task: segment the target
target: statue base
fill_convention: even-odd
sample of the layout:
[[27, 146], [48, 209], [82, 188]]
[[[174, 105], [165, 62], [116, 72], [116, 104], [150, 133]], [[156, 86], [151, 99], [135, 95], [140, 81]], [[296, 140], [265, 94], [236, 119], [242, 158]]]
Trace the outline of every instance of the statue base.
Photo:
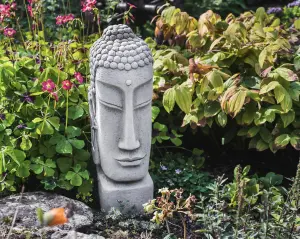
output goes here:
[[150, 177], [149, 173], [142, 180], [133, 182], [126, 182], [122, 183], [113, 181], [106, 177], [102, 170], [98, 170], [98, 183], [100, 202], [101, 209], [108, 213], [111, 208], [113, 207], [119, 210], [124, 214], [131, 213], [142, 213], [144, 212], [142, 204], [147, 203], [148, 201], [153, 199], [153, 191], [154, 191], [152, 178]]

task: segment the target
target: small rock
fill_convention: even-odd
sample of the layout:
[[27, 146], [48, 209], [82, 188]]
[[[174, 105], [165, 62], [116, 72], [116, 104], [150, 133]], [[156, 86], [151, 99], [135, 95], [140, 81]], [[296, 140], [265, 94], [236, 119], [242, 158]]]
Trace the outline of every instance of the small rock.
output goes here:
[[[91, 209], [83, 203], [79, 201], [68, 198], [60, 195], [47, 193], [43, 192], [28, 192], [23, 194], [21, 202], [19, 202], [20, 194], [13, 195], [5, 197], [0, 200], [0, 222], [7, 221], [10, 225], [9, 221], [13, 219], [16, 209], [18, 208], [17, 218], [13, 229], [19, 230], [23, 230], [42, 231], [48, 235], [53, 233], [57, 231], [65, 230], [65, 231], [77, 229], [88, 226], [92, 225], [93, 221], [93, 214]], [[67, 205], [68, 203], [72, 203], [74, 206], [74, 214], [69, 223], [60, 226], [40, 228], [36, 213], [36, 208], [41, 208], [44, 212], [48, 211], [53, 208], [63, 207]]]
[[[58, 231], [51, 235], [51, 239], [74, 239], [75, 237], [75, 232], [73, 231]], [[76, 235], [77, 239], [105, 239], [105, 238], [99, 235], [93, 234], [89, 234], [89, 235], [77, 232], [76, 231]]]

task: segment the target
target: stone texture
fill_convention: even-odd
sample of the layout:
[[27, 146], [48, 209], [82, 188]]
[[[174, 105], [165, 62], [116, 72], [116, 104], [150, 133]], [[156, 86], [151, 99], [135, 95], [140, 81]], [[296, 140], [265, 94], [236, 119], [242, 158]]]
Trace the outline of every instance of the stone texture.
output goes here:
[[[74, 239], [75, 237], [74, 231], [58, 231], [51, 235], [51, 239]], [[85, 234], [77, 232], [76, 231], [76, 235], [77, 239], [105, 239], [105, 238], [99, 235], [93, 234]]]
[[[57, 231], [64, 230], [71, 230], [78, 229], [83, 227], [90, 226], [93, 222], [93, 214], [91, 209], [83, 203], [79, 201], [75, 200], [59, 195], [42, 192], [28, 192], [23, 194], [22, 199], [20, 203], [19, 200], [20, 194], [8, 196], [0, 199], [0, 222], [7, 220], [12, 220], [15, 213], [17, 207], [18, 211], [16, 222], [14, 227], [14, 231], [34, 231], [36, 235], [46, 233], [48, 236]], [[69, 223], [60, 226], [39, 228], [39, 224], [36, 214], [36, 209], [40, 207], [43, 211], [47, 211], [53, 208], [64, 207], [68, 203], [72, 203], [74, 206], [74, 216], [70, 219]]]
[[146, 203], [153, 198], [153, 182], [149, 174], [143, 179], [143, 180], [131, 183], [117, 183], [113, 181], [108, 179], [100, 169], [98, 172], [98, 185], [99, 189], [100, 201], [101, 208], [107, 212], [111, 209], [111, 207], [117, 208], [124, 214], [132, 212], [137, 213], [143, 213], [143, 208], [142, 204]]
[[153, 61], [151, 52], [146, 43], [135, 35], [127, 25], [113, 25], [104, 30], [102, 37], [95, 42], [90, 51], [90, 62], [91, 82], [88, 94], [92, 136], [92, 148], [93, 160], [97, 166], [99, 183], [99, 192], [101, 207], [107, 211], [112, 207], [122, 208], [115, 200], [127, 201], [130, 206], [134, 206], [140, 212], [143, 204], [153, 197], [153, 182], [148, 173], [151, 144], [152, 120], [151, 106], [153, 90]]

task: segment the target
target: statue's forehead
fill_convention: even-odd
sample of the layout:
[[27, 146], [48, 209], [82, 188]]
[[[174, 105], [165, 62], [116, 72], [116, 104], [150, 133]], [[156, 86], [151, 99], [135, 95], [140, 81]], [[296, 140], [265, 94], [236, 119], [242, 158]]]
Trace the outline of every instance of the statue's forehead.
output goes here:
[[117, 87], [122, 89], [125, 87], [131, 86], [135, 88], [146, 83], [147, 82], [152, 81], [153, 77], [152, 67], [142, 67], [144, 68], [139, 68], [134, 70], [126, 71], [121, 71], [108, 69], [98, 68], [95, 79], [95, 81], [104, 83], [104, 84]]

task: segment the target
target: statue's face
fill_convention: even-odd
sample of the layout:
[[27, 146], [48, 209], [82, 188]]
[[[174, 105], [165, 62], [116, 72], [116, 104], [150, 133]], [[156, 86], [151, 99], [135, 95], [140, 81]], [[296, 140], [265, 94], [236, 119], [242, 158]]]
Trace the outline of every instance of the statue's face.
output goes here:
[[115, 181], [132, 181], [139, 180], [146, 176], [148, 172], [150, 150], [151, 146], [151, 111], [153, 74], [151, 65], [128, 71], [122, 71], [103, 68], [98, 68], [95, 81], [96, 87], [96, 119], [98, 127], [98, 143], [101, 167], [106, 176]]

